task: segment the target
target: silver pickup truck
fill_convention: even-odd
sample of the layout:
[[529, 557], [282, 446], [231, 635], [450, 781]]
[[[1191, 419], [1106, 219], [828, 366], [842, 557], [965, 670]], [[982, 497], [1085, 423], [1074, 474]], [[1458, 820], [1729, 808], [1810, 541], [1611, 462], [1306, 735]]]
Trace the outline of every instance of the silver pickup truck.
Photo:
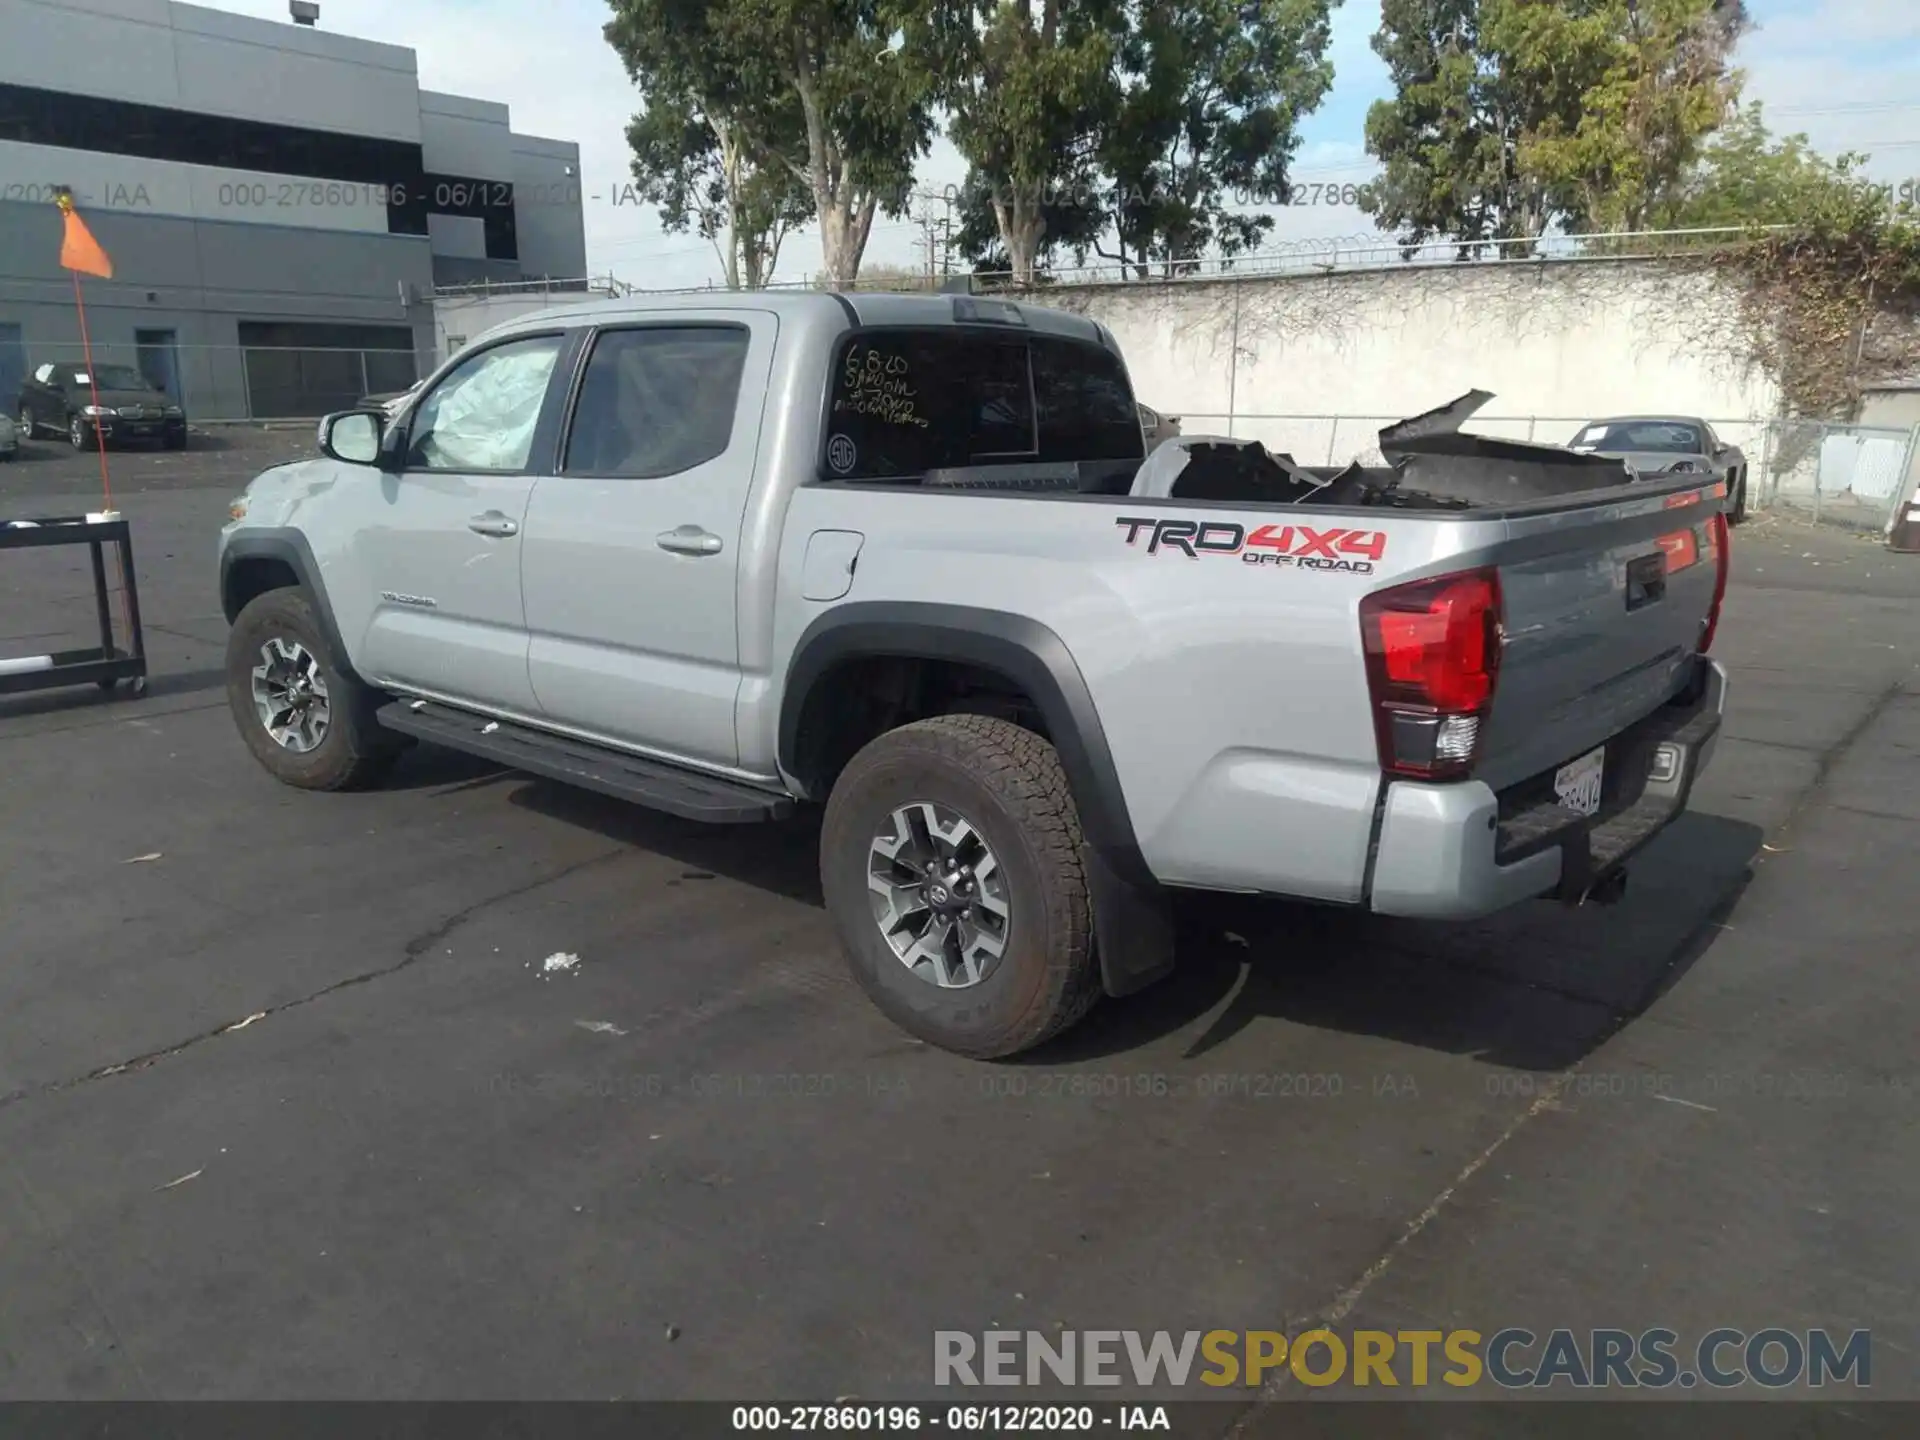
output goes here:
[[395, 414], [348, 411], [320, 423], [321, 457], [267, 470], [235, 502], [218, 551], [233, 715], [253, 754], [281, 781], [318, 790], [372, 784], [404, 744], [427, 740], [697, 820], [746, 823], [820, 805], [822, 890], [856, 977], [884, 1012], [925, 1041], [984, 1058], [1028, 1049], [1077, 1020], [1102, 995], [1140, 991], [1174, 964], [1169, 889], [1264, 893], [1433, 919], [1475, 917], [1536, 897], [1615, 898], [1623, 861], [1681, 810], [1719, 730], [1725, 675], [1708, 656], [1728, 569], [1723, 495], [1696, 480], [1631, 484], [1619, 463], [1462, 433], [1480, 394], [1382, 433], [1382, 465], [1310, 470], [1245, 442], [1182, 435], [1145, 454], [1139, 415], [1114, 337], [1089, 319], [986, 297], [807, 294], [632, 298], [545, 312], [497, 328], [444, 366]]

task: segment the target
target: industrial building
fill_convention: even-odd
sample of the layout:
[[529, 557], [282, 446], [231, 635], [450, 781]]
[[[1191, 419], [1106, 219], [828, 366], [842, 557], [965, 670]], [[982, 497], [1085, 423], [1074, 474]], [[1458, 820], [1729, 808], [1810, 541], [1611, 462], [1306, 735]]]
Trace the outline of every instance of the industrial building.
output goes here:
[[437, 286], [577, 280], [586, 270], [577, 145], [513, 133], [505, 104], [422, 90], [412, 49], [330, 33], [318, 24], [320, 5], [296, 0], [284, 24], [166, 0], [0, 0], [0, 400], [10, 407], [26, 369], [80, 355], [72, 278], [59, 264], [58, 188], [66, 187], [114, 264], [114, 279], [85, 281], [86, 310], [96, 361], [134, 364], [199, 420], [307, 416], [350, 405], [362, 395], [405, 389], [436, 356], [433, 294]]

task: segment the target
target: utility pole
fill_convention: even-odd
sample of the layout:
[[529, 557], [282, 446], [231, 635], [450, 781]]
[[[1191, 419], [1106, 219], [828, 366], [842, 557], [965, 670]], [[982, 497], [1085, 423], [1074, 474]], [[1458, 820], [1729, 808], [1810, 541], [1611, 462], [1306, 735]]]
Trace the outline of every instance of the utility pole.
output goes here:
[[[926, 276], [930, 288], [935, 288], [940, 278], [952, 275], [954, 197], [950, 189], [946, 192], [918, 191], [914, 197], [919, 203], [911, 221], [921, 230], [916, 245], [924, 249], [926, 260]], [[937, 214], [934, 208], [936, 201], [943, 207]]]

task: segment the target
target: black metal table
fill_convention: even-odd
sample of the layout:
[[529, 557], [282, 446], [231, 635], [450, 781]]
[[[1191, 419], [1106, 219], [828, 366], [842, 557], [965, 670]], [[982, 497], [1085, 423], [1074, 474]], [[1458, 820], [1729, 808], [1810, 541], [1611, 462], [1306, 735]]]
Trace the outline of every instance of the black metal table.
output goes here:
[[[123, 517], [100, 519], [83, 515], [0, 520], [0, 551], [64, 545], [87, 545], [90, 551], [100, 637], [100, 646], [54, 653], [49, 664], [32, 669], [0, 672], [0, 696], [91, 683], [108, 690], [129, 679], [135, 695], [145, 692], [147, 668], [129, 526]], [[126, 613], [126, 649], [117, 647], [103, 546], [118, 545]]]

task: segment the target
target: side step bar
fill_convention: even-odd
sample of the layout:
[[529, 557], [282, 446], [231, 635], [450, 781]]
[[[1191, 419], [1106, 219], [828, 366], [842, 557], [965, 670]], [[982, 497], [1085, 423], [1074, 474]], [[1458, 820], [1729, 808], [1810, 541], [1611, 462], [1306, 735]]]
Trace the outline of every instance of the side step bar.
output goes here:
[[504, 721], [497, 722], [435, 702], [395, 701], [381, 707], [374, 718], [385, 728], [496, 762], [501, 765], [587, 789], [681, 817], [709, 823], [744, 823], [781, 819], [793, 812], [791, 797]]

